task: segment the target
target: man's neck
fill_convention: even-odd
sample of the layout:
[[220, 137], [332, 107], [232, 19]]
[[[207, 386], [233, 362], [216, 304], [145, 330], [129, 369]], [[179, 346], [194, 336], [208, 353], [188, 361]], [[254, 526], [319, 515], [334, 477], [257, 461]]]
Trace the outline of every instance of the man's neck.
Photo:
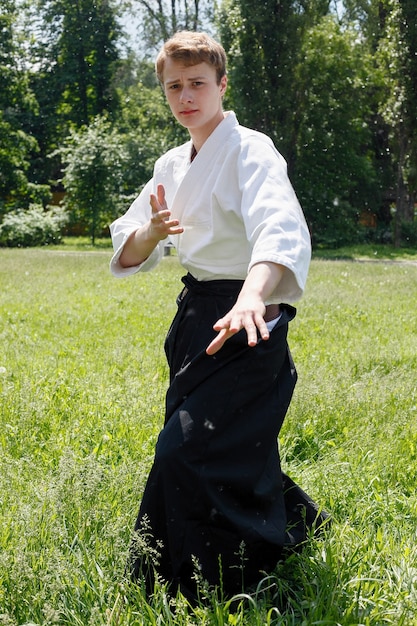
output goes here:
[[221, 113], [213, 119], [211, 123], [203, 128], [194, 129], [190, 129], [189, 131], [191, 139], [197, 153], [199, 151], [205, 142], [219, 124], [223, 121], [224, 117], [225, 117], [222, 110]]

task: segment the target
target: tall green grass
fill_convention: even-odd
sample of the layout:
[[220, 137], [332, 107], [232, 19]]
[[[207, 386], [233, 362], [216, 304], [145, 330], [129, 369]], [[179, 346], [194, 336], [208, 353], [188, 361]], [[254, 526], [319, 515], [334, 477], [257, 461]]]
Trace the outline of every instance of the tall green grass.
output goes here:
[[189, 625], [380, 625], [411, 626], [417, 623], [417, 315], [417, 266], [410, 264], [314, 260], [307, 289], [290, 330], [290, 343], [300, 378], [280, 440], [283, 467], [333, 516], [333, 525], [322, 537], [310, 541], [303, 552], [278, 565], [276, 572], [250, 593], [227, 602], [203, 586], [201, 606], [190, 608], [183, 598], [169, 599], [162, 584], [151, 602], [138, 587], [129, 585], [123, 577], [129, 539], [162, 421], [167, 372], [162, 344], [174, 310], [182, 272], [175, 257], [167, 257], [153, 273], [116, 281], [108, 272], [109, 251], [67, 250], [0, 250], [0, 624], [123, 626], [163, 624]]

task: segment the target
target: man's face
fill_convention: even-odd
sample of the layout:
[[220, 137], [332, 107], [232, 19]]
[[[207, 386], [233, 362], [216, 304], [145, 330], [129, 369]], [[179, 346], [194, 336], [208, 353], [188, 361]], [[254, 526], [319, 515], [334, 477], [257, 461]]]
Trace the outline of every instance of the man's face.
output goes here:
[[178, 122], [188, 129], [191, 135], [195, 133], [209, 135], [223, 118], [222, 103], [222, 97], [226, 89], [227, 81], [226, 75], [221, 80], [219, 85], [217, 81], [216, 70], [205, 62], [187, 67], [180, 62], [167, 58], [165, 62], [163, 76], [163, 87], [172, 112]]

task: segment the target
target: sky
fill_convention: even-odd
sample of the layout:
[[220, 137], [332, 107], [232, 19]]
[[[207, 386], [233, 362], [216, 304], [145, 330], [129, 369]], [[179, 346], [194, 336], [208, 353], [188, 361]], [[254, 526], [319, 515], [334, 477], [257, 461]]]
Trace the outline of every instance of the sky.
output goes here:
[[[128, 37], [129, 43], [136, 52], [140, 52], [141, 48], [141, 44], [138, 33], [139, 33], [140, 18], [137, 11], [127, 11], [121, 19], [122, 26]], [[332, 0], [333, 8], [331, 5], [331, 10], [335, 11], [339, 17], [342, 15], [344, 7], [343, 6], [343, 0]]]

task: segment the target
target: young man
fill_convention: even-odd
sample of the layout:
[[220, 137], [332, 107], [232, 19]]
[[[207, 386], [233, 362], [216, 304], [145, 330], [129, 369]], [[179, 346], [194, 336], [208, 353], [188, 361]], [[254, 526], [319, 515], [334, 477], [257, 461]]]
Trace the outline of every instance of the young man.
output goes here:
[[178, 302], [178, 310], [167, 336], [165, 348], [170, 370], [170, 383], [166, 398], [165, 424], [157, 442], [154, 463], [148, 479], [135, 528], [160, 556], [150, 565], [145, 554], [132, 548], [132, 576], [144, 576], [152, 587], [153, 566], [165, 580], [192, 598], [195, 568], [213, 585], [222, 584], [225, 593], [239, 592], [242, 580], [249, 586], [275, 567], [285, 547], [298, 545], [306, 539], [308, 527], [322, 520], [314, 503], [281, 471], [277, 440], [293, 391], [297, 375], [287, 346], [287, 328], [296, 311], [289, 303], [302, 297], [310, 260], [310, 239], [305, 220], [287, 174], [285, 162], [267, 136], [239, 125], [234, 112], [223, 112], [222, 101], [227, 85], [225, 52], [219, 44], [203, 33], [179, 32], [163, 46], [156, 63], [157, 74], [175, 119], [189, 130], [190, 141], [165, 153], [155, 164], [154, 175], [125, 215], [110, 225], [115, 252], [110, 267], [117, 277], [152, 269], [162, 257], [166, 238], [176, 247], [180, 263], [188, 272]]

